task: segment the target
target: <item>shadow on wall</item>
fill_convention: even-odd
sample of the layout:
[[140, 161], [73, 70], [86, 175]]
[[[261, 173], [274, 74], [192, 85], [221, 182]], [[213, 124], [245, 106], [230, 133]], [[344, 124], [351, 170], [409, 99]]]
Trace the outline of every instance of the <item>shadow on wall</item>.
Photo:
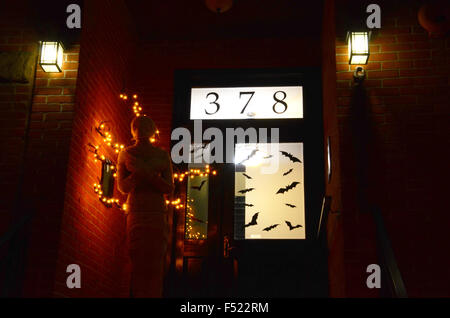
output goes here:
[[374, 144], [372, 128], [372, 123], [370, 119], [370, 101], [363, 82], [354, 84], [351, 97], [350, 108], [350, 118], [353, 156], [355, 165], [354, 166], [355, 190], [358, 206], [361, 211], [368, 211], [369, 205], [369, 166], [370, 160], [376, 154], [370, 153]]

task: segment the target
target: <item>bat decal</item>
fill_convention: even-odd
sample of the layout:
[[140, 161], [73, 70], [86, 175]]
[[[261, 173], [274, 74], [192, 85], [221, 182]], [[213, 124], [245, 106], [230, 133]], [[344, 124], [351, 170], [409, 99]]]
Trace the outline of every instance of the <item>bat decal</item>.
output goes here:
[[253, 204], [249, 204], [245, 203], [244, 205], [249, 207], [253, 207], [254, 205]]
[[288, 226], [291, 232], [293, 229], [294, 229], [302, 227], [303, 226], [299, 224], [294, 226], [290, 223], [292, 222], [286, 221], [285, 221]]
[[252, 219], [249, 223], [244, 225], [244, 228], [250, 226], [257, 225], [257, 220], [259, 212], [255, 213], [252, 217]]
[[273, 157], [273, 155], [271, 155], [263, 157], [263, 159], [268, 159]]
[[292, 154], [285, 151], [280, 151], [283, 156], [288, 157], [291, 161], [295, 163], [296, 162], [297, 162], [301, 163], [302, 161], [296, 157], [292, 155]]
[[288, 172], [283, 173], [283, 176], [285, 176], [289, 174], [294, 170], [292, 168], [287, 171]]
[[247, 192], [253, 191], [255, 189], [253, 188], [247, 188], [249, 189], [245, 189], [238, 191], [239, 193], [243, 194]]
[[244, 176], [249, 179], [253, 179], [253, 178], [244, 173], [243, 174]]
[[196, 190], [201, 191], [201, 189], [206, 182], [206, 180], [203, 180], [199, 186], [191, 186], [191, 188]]
[[204, 149], [213, 141], [211, 140], [209, 141], [204, 143], [200, 146], [196, 147], [194, 146], [190, 152], [193, 153], [197, 151], [197, 150]]
[[259, 150], [257, 148], [253, 150], [252, 151], [248, 157], [237, 164], [242, 164], [246, 161], [252, 158]]
[[285, 203], [285, 205], [291, 208], [295, 208], [297, 206], [292, 204], [286, 203]]
[[188, 218], [196, 222], [207, 224], [207, 222], [205, 221], [191, 216], [191, 217]]
[[279, 188], [279, 190], [275, 193], [278, 194], [280, 193], [283, 194], [288, 191], [294, 188], [299, 184], [301, 183], [296, 181], [294, 182], [293, 182], [289, 185], [283, 188]]
[[280, 224], [275, 224], [273, 225], [272, 225], [263, 229], [263, 231], [270, 231], [278, 226]]

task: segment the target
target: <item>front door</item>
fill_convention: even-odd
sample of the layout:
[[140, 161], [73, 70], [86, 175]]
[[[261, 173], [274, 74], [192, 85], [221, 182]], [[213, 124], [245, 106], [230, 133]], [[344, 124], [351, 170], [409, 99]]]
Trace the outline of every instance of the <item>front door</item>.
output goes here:
[[[320, 73], [317, 69], [265, 70], [181, 71], [177, 73], [174, 112], [174, 127], [187, 127], [194, 135], [189, 155], [191, 163], [183, 165], [181, 170], [188, 172], [185, 183], [180, 189], [185, 208], [177, 213], [183, 213], [184, 218], [178, 217], [178, 229], [183, 229], [184, 233], [175, 237], [179, 255], [172, 262], [178, 262], [172, 278], [173, 296], [247, 296], [296, 297], [327, 296], [327, 272], [326, 253], [317, 238], [322, 199], [324, 194], [324, 174], [321, 89]], [[218, 137], [211, 137], [211, 131], [223, 135], [222, 144], [212, 142]], [[244, 138], [229, 135], [233, 132], [239, 134], [244, 132]], [[222, 153], [222, 162], [210, 162], [212, 158], [218, 159]], [[256, 131], [256, 140], [251, 133]], [[200, 119], [202, 128], [197, 127]]]

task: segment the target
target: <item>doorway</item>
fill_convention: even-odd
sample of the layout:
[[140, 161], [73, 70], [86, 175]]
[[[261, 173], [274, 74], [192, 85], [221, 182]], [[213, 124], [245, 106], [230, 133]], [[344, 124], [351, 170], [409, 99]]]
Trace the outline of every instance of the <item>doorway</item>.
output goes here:
[[[229, 129], [257, 130], [266, 129], [266, 142], [259, 137], [258, 142], [250, 142], [233, 137], [232, 156], [224, 141], [224, 163], [191, 163], [186, 165], [186, 169], [213, 168], [218, 174], [190, 178], [180, 190], [186, 207], [176, 219], [175, 228], [185, 232], [175, 237], [179, 255], [174, 255], [172, 269], [167, 286], [169, 295], [185, 297], [222, 297], [227, 296], [260, 297], [324, 297], [328, 295], [327, 253], [323, 243], [316, 237], [324, 191], [324, 170], [323, 135], [320, 70], [311, 68], [295, 69], [265, 69], [177, 71], [175, 75], [175, 94], [173, 128], [186, 127], [194, 134], [194, 120], [202, 120], [202, 134], [209, 128], [214, 128], [226, 135]], [[208, 150], [211, 140], [191, 145], [191, 153], [194, 157], [197, 150]], [[277, 135], [277, 142], [271, 143], [272, 135]]]

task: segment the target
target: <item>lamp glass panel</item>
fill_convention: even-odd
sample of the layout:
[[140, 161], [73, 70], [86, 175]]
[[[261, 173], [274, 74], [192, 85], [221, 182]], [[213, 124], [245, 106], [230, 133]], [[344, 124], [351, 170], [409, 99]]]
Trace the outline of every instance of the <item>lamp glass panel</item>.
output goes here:
[[45, 63], [47, 64], [52, 63], [56, 64], [57, 62], [58, 47], [58, 43], [56, 42], [44, 42], [42, 43], [41, 56], [41, 63]]
[[352, 54], [366, 54], [369, 52], [368, 41], [368, 33], [366, 32], [352, 32], [351, 37], [352, 35]]
[[58, 46], [57, 64], [58, 65], [60, 69], [62, 69], [63, 59], [63, 50], [61, 44], [58, 44], [59, 48]]
[[349, 64], [366, 64], [368, 60], [369, 50], [369, 37], [368, 32], [351, 32], [348, 38], [348, 44]]
[[366, 55], [352, 55], [351, 59], [350, 64], [367, 64], [368, 56]]
[[59, 72], [59, 70], [57, 66], [55, 65], [51, 65], [41, 64], [41, 66], [45, 73], [46, 72]]
[[62, 67], [63, 61], [63, 50], [61, 44], [58, 42], [42, 42], [41, 51], [40, 62], [41, 66], [45, 72], [60, 72]]
[[303, 156], [303, 143], [299, 142], [291, 143], [274, 143], [270, 144], [262, 143], [236, 143], [234, 162], [235, 160], [234, 240], [273, 239], [306, 239], [305, 224], [305, 206]]

